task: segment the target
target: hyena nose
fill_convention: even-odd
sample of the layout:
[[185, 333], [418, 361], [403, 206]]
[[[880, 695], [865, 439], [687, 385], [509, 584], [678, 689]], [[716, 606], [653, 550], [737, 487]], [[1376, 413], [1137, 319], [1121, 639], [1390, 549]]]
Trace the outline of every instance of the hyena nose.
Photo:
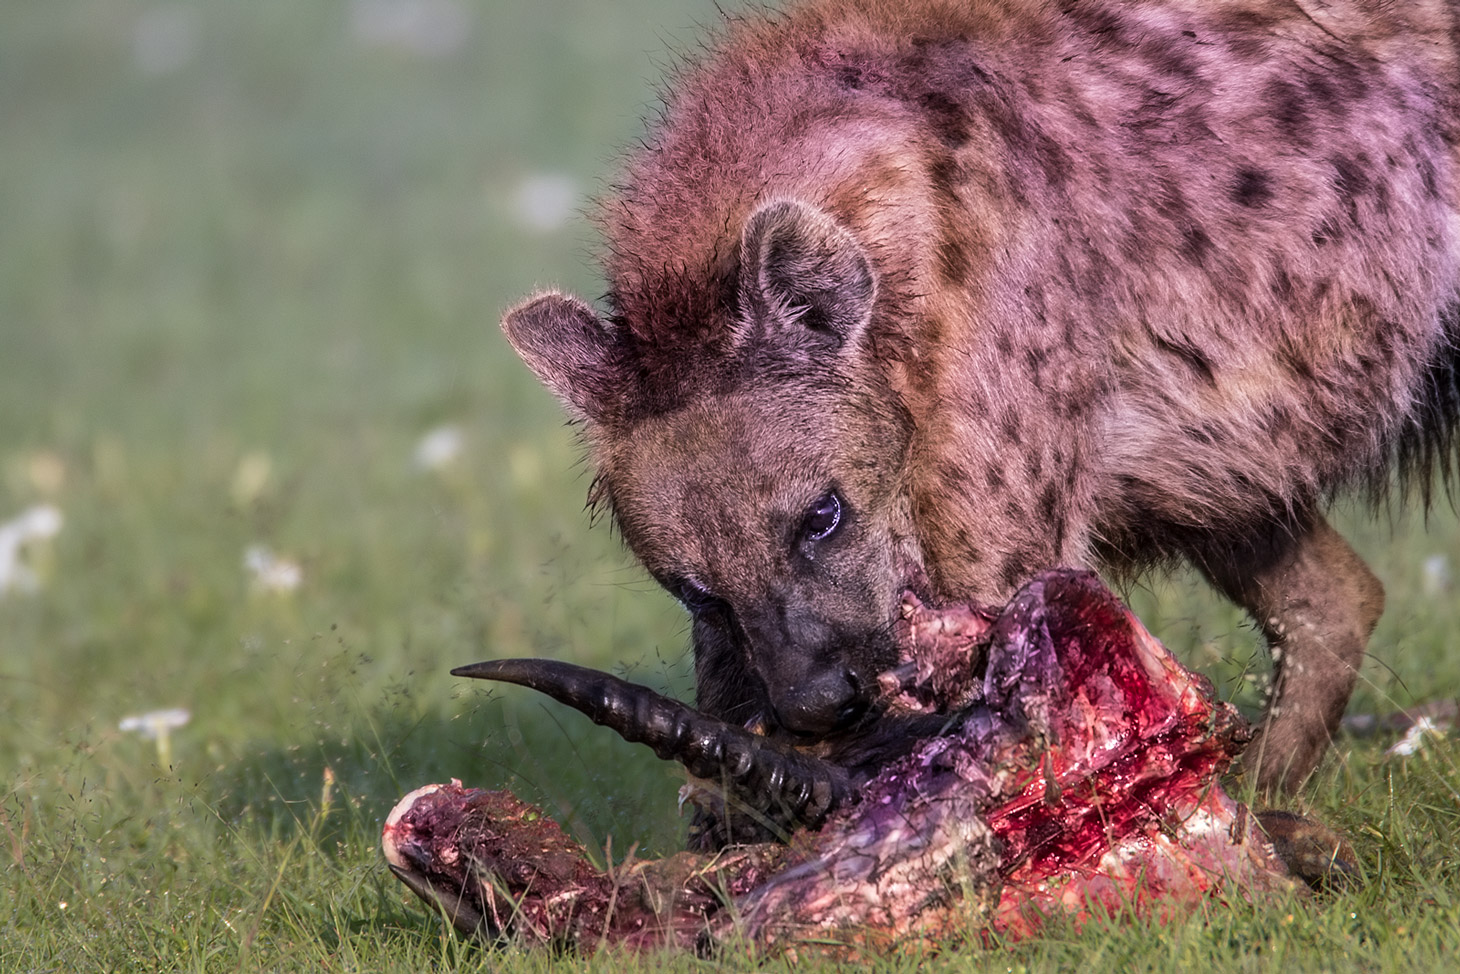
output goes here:
[[855, 721], [866, 708], [855, 675], [849, 669], [837, 666], [812, 673], [786, 687], [775, 702], [776, 718], [781, 725], [794, 733], [811, 736], [823, 736], [846, 726]]

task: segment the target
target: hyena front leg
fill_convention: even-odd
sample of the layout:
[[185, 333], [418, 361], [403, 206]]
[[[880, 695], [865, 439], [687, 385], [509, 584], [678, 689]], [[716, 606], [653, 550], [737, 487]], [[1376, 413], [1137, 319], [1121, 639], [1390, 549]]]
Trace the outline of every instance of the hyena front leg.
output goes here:
[[1258, 735], [1244, 753], [1244, 767], [1264, 793], [1295, 792], [1318, 764], [1338, 727], [1353, 689], [1370, 636], [1383, 610], [1384, 587], [1349, 545], [1322, 517], [1314, 514], [1294, 531], [1285, 526], [1248, 548], [1206, 561], [1201, 567], [1216, 587], [1248, 612], [1265, 634], [1273, 659], [1272, 693]]

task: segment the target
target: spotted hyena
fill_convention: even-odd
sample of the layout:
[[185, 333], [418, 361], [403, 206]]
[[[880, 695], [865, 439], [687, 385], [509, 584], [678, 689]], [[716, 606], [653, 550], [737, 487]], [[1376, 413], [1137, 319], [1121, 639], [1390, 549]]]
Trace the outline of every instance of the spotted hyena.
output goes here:
[[1393, 474], [1426, 493], [1438, 470], [1451, 472], [1460, 399], [1456, 154], [1459, 21], [1451, 2], [1361, 0], [815, 0], [783, 12], [731, 20], [704, 58], [670, 80], [665, 107], [602, 209], [609, 288], [605, 317], [562, 293], [539, 294], [508, 312], [503, 327], [517, 351], [580, 423], [598, 473], [593, 490], [645, 567], [691, 611], [700, 704], [712, 714], [813, 738], [857, 720], [894, 649], [889, 624], [905, 584], [996, 602], [1038, 567], [1062, 564], [1129, 572], [1183, 558], [1250, 613], [1273, 647], [1276, 691], [1251, 760], [1264, 787], [1296, 787], [1317, 764], [1342, 712], [1383, 600], [1382, 586], [1322, 515], [1326, 502], [1345, 488], [1382, 492]]

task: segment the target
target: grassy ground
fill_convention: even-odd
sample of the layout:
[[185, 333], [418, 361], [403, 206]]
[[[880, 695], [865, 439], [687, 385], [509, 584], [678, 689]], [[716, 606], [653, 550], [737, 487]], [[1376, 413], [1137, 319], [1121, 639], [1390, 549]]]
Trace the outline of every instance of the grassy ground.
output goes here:
[[[553, 810], [592, 847], [662, 854], [679, 842], [674, 771], [526, 694], [491, 694], [446, 676], [450, 666], [495, 655], [551, 654], [609, 667], [681, 694], [689, 691], [683, 619], [582, 511], [585, 477], [556, 408], [511, 357], [495, 326], [501, 307], [542, 282], [596, 294], [589, 229], [570, 211], [599, 186], [615, 148], [633, 138], [666, 50], [685, 47], [712, 4], [656, 0], [505, 3], [76, 0], [0, 6], [0, 521], [40, 503], [62, 511], [63, 530], [25, 552], [41, 588], [0, 598], [0, 970], [391, 970], [578, 967], [577, 962], [481, 952], [446, 934], [384, 870], [375, 843], [385, 809], [407, 789], [455, 775], [479, 786], [509, 785]], [[1011, 950], [942, 957], [939, 966], [1007, 970], [1081, 966], [1093, 969], [1447, 968], [1460, 950], [1460, 774], [1449, 742], [1406, 761], [1383, 757], [1383, 742], [1350, 741], [1302, 802], [1354, 835], [1369, 884], [1323, 903], [1216, 909], [1156, 931], [1140, 922], [1051, 936]], [[1460, 688], [1456, 593], [1427, 589], [1424, 561], [1445, 554], [1460, 569], [1460, 528], [1449, 510], [1391, 525], [1355, 515], [1344, 522], [1389, 586], [1390, 604], [1355, 710], [1384, 711]], [[1218, 678], [1224, 692], [1247, 700], [1253, 641], [1234, 613], [1182, 578], [1133, 593], [1138, 610], [1165, 639]], [[258, 544], [300, 566], [298, 589], [272, 592], [251, 581], [244, 551]], [[168, 747], [118, 727], [123, 718], [165, 706], [191, 711]], [[460, 455], [439, 471], [412, 462], [420, 438], [443, 425], [458, 431]], [[644, 962], [646, 968], [700, 966], [682, 957]]]

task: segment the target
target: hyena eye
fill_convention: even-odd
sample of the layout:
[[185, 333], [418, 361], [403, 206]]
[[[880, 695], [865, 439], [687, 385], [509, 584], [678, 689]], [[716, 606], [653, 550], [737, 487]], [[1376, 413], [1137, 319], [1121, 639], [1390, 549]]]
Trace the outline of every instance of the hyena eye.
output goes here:
[[843, 510], [840, 496], [833, 490], [826, 493], [808, 509], [802, 521], [801, 532], [803, 539], [810, 541], [821, 541], [833, 534], [841, 523]]
[[697, 614], [718, 605], [718, 600], [702, 585], [692, 579], [682, 579], [666, 585], [666, 587], [677, 601], [687, 610], [693, 614]]

